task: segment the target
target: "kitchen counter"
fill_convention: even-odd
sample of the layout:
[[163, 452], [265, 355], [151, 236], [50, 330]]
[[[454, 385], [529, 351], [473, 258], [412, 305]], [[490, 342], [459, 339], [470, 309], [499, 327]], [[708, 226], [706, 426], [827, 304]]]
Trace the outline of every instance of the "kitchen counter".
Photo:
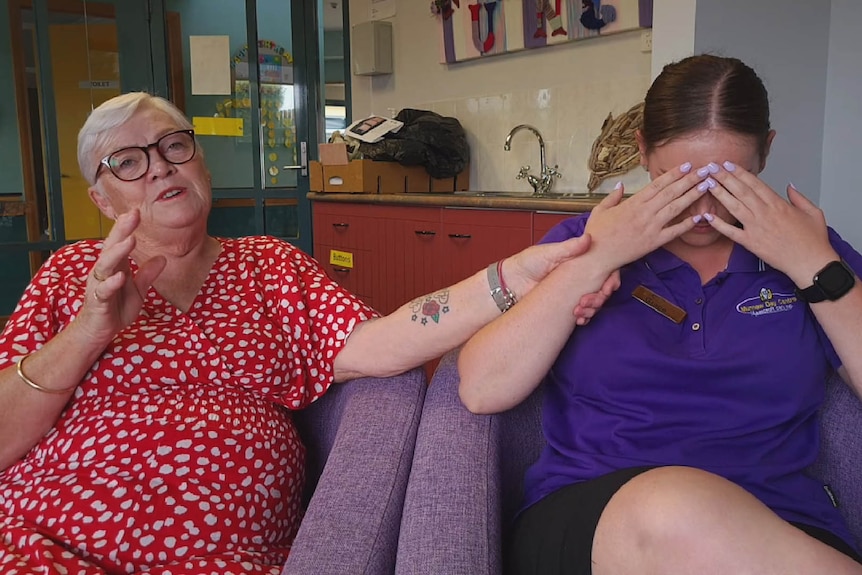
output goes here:
[[323, 193], [311, 192], [306, 195], [309, 200], [321, 202], [330, 202], [376, 204], [455, 207], [533, 211], [544, 212], [570, 212], [579, 213], [589, 211], [605, 196], [601, 195], [591, 197], [566, 197], [562, 196], [542, 197], [533, 197], [526, 194], [518, 195], [511, 194], [499, 195], [493, 192], [462, 192], [439, 194], [423, 193], [401, 194]]

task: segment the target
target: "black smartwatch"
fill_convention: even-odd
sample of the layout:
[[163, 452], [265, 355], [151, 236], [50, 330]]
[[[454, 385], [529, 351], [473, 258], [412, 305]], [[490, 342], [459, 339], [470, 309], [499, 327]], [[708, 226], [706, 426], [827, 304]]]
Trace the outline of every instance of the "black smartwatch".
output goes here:
[[855, 275], [852, 269], [842, 260], [837, 260], [829, 263], [814, 276], [812, 285], [804, 289], [797, 289], [796, 293], [799, 298], [809, 303], [818, 303], [826, 300], [833, 301], [837, 300], [850, 291], [855, 284]]

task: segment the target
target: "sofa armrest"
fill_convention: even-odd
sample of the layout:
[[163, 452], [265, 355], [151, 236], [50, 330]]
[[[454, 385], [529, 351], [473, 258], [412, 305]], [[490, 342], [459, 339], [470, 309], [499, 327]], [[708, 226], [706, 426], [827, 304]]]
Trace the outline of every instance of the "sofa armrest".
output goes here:
[[[335, 386], [320, 400], [297, 415], [297, 424], [308, 449], [309, 467], [308, 481], [316, 485], [284, 569], [283, 574], [341, 575], [345, 573], [378, 574], [392, 573], [404, 498], [426, 386], [426, 377], [420, 368], [389, 378], [364, 378]], [[318, 479], [315, 468], [325, 459], [325, 463]]]
[[839, 508], [845, 518], [858, 546], [862, 547], [862, 403], [836, 374], [827, 383], [826, 398], [821, 411], [821, 449], [819, 459], [811, 469], [812, 473], [830, 486], [838, 502]]
[[541, 389], [537, 391], [515, 408], [495, 415], [474, 415], [464, 407], [458, 395], [459, 377], [457, 366], [458, 349], [444, 356], [433, 377], [426, 396], [405, 503], [398, 548], [396, 574], [423, 575], [430, 573], [468, 573], [472, 575], [497, 574], [502, 573], [504, 543], [513, 518], [521, 504], [524, 471], [538, 456], [544, 443], [541, 427]]

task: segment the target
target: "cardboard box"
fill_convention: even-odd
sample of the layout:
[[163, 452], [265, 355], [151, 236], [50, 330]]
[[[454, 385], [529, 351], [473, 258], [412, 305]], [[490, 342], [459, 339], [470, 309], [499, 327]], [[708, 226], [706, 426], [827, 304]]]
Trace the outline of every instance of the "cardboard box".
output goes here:
[[[390, 194], [419, 193], [451, 193], [457, 191], [465, 191], [469, 189], [469, 166], [455, 177], [442, 179], [431, 178], [423, 166], [403, 166], [394, 162], [377, 162], [370, 160], [354, 160], [344, 164], [331, 164], [315, 161], [309, 162], [310, 182], [310, 190], [316, 192]], [[340, 152], [334, 152], [340, 158]]]
[[324, 165], [347, 165], [349, 162], [346, 143], [325, 143], [318, 146], [320, 163]]
[[369, 160], [354, 160], [344, 165], [329, 165], [314, 161], [309, 163], [311, 191], [338, 193], [404, 193], [405, 181], [401, 166], [397, 163], [387, 162], [377, 162]]
[[403, 169], [405, 176], [405, 193], [426, 193], [430, 191], [430, 177], [424, 166], [405, 166]]
[[430, 178], [430, 193], [452, 193], [456, 191], [465, 191], [469, 190], [469, 180], [470, 166], [468, 164], [463, 171], [452, 178], [436, 179], [438, 178]]

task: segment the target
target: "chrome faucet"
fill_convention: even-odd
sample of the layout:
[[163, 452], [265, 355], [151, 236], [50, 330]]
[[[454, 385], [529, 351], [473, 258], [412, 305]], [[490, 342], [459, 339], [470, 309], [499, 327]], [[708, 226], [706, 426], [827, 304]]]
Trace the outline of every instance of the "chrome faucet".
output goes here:
[[563, 177], [558, 170], [559, 166], [555, 165], [552, 169], [546, 165], [545, 152], [545, 146], [543, 138], [539, 131], [533, 126], [526, 124], [521, 124], [514, 127], [509, 133], [506, 138], [504, 146], [505, 151], [511, 151], [511, 141], [515, 133], [523, 129], [531, 131], [536, 137], [539, 143], [540, 159], [540, 174], [538, 177], [530, 173], [530, 166], [526, 165], [521, 167], [515, 179], [526, 179], [532, 188], [534, 196], [543, 196], [549, 193], [553, 183], [553, 177], [559, 178]]

